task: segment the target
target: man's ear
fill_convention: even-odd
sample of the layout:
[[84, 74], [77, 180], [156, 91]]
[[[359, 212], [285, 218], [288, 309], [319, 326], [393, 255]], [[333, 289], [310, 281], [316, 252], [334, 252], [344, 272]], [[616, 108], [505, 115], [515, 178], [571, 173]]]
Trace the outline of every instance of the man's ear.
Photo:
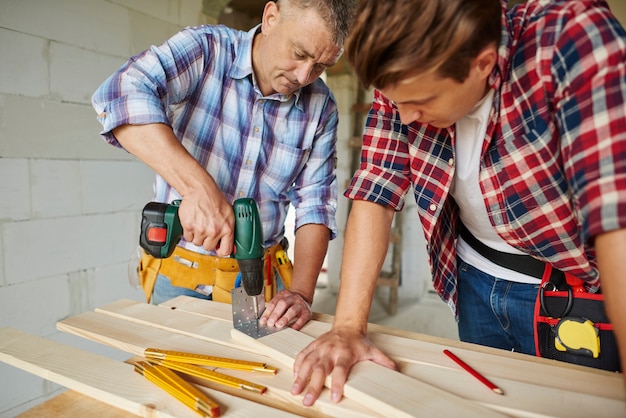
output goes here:
[[496, 64], [498, 56], [497, 48], [493, 43], [482, 49], [473, 61], [474, 65], [476, 69], [482, 77], [488, 77], [491, 73], [493, 69]]
[[277, 4], [273, 0], [266, 3], [264, 8], [262, 20], [262, 24], [261, 31], [265, 33], [277, 24], [279, 17], [279, 9]]

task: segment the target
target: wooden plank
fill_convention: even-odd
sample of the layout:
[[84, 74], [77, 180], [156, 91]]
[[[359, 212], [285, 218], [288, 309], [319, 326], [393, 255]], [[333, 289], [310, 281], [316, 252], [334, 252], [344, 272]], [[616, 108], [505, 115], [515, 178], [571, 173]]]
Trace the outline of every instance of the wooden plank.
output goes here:
[[[504, 416], [497, 412], [392, 370], [371, 362], [361, 362], [354, 366], [350, 376], [344, 388], [344, 395], [388, 416], [401, 417], [449, 417], [454, 416], [473, 417], [500, 417]], [[315, 339], [290, 328], [258, 339], [257, 340], [235, 329], [232, 330], [232, 336], [237, 340], [256, 348], [260, 352], [285, 364], [292, 367], [298, 353], [307, 345]], [[326, 386], [330, 387], [330, 377], [326, 382]]]
[[[607, 417], [626, 416], [626, 404], [622, 376], [618, 374], [504, 351], [435, 337], [418, 334], [375, 326], [376, 332], [371, 332], [368, 337], [399, 363], [402, 373], [458, 395], [514, 416], [600, 416]], [[218, 317], [227, 322], [226, 313], [219, 304], [186, 297], [168, 301], [169, 308], [211, 318]], [[442, 348], [449, 348], [506, 390], [507, 396], [495, 396], [442, 354]], [[315, 338], [330, 329], [329, 318], [321, 317], [327, 322], [311, 321], [301, 331]], [[379, 332], [388, 331], [413, 338], [405, 338]], [[213, 305], [215, 315], [210, 317]]]
[[[396, 361], [421, 364], [429, 364], [448, 368], [452, 367], [449, 359], [442, 355], [443, 348], [452, 349], [466, 361], [472, 364], [482, 364], [489, 377], [512, 379], [520, 382], [597, 396], [626, 402], [626, 392], [621, 374], [506, 351], [402, 330], [394, 329], [370, 323], [368, 338]], [[221, 304], [189, 297], [179, 297], [159, 306], [226, 321], [230, 320]], [[331, 329], [332, 316], [315, 314], [320, 320], [311, 321], [300, 331], [315, 338]], [[590, 384], [580, 385], [581, 380]]]
[[[28, 334], [12, 328], [1, 328], [0, 333], [0, 360], [11, 365], [133, 414], [141, 416], [168, 417], [197, 417], [197, 414], [132, 370], [133, 366], [46, 339]], [[254, 415], [269, 417], [280, 416], [280, 411], [221, 393], [204, 389], [209, 396], [225, 407], [224, 412], [228, 411], [228, 416], [247, 418]], [[293, 416], [288, 413], [282, 416]]]
[[92, 398], [83, 395], [73, 390], [68, 390], [18, 415], [16, 418], [73, 418], [77, 417], [84, 418], [99, 418], [103, 417], [112, 418], [124, 418], [137, 417], [137, 415], [127, 412]]
[[[185, 335], [195, 335], [208, 341], [219, 342], [220, 340], [227, 341], [227, 345], [231, 347], [241, 347], [240, 343], [230, 338], [231, 323], [224, 320], [220, 321], [206, 316], [193, 315], [183, 312], [179, 309], [165, 309], [132, 301], [120, 301], [97, 309], [97, 312], [128, 320], [134, 322], [152, 326], [172, 332], [179, 332]], [[221, 305], [213, 303], [212, 306], [216, 306], [221, 315], [231, 312], [220, 309]], [[209, 310], [204, 313], [209, 314]]]
[[[223, 320], [203, 315], [196, 315], [180, 310], [163, 309], [157, 306], [131, 300], [121, 300], [96, 309], [95, 311], [102, 314], [167, 331], [200, 339], [228, 347], [253, 352], [248, 346], [243, 346], [238, 342], [232, 339], [230, 332], [233, 327], [232, 320]], [[212, 306], [217, 305], [219, 310], [219, 306], [224, 304], [213, 303]]]
[[[261, 362], [274, 363], [276, 362], [258, 354], [242, 350], [237, 347], [225, 346], [205, 340], [160, 329], [156, 326], [147, 325], [117, 317], [94, 312], [88, 312], [57, 322], [57, 329], [67, 332], [141, 356], [146, 348], [153, 347], [162, 349], [182, 351]], [[292, 383], [292, 376], [289, 371], [281, 370], [275, 375], [256, 374], [226, 370], [227, 374], [267, 386], [269, 390], [263, 395], [243, 390], [235, 389], [205, 381], [201, 383], [208, 387], [278, 408], [291, 411], [304, 416], [339, 416], [352, 417], [377, 416], [374, 412], [353, 401], [339, 405], [331, 401], [328, 391], [322, 394], [321, 401], [313, 408], [306, 408], [301, 405], [301, 397], [295, 397], [290, 394]], [[147, 311], [154, 312], [153, 306], [146, 304], [138, 305]], [[187, 315], [182, 312], [173, 311], [169, 313], [180, 319], [180, 315]]]
[[[388, 349], [399, 358], [407, 358], [411, 361], [398, 360], [402, 373], [444, 390], [514, 416], [575, 416], [582, 412], [606, 417], [626, 416], [626, 403], [622, 400], [624, 390], [620, 375], [608, 374], [594, 369], [578, 367], [560, 367], [563, 363], [550, 361], [546, 370], [546, 360], [434, 337], [425, 336], [426, 341], [370, 332], [370, 337]], [[212, 336], [205, 336], [206, 328], [214, 332], [219, 329], [219, 339], [228, 339], [224, 335], [226, 329], [232, 329], [230, 306], [191, 298], [183, 298], [168, 302], [169, 306], [150, 307], [150, 311], [161, 309], [166, 319], [157, 320], [173, 324], [180, 323], [184, 333], [193, 334], [193, 330], [184, 325], [189, 318], [186, 314], [191, 314], [203, 319], [197, 337], [210, 340]], [[455, 352], [505, 389], [508, 396], [495, 396], [443, 355], [441, 350], [450, 346], [433, 343], [433, 339], [440, 342], [450, 342]], [[130, 315], [129, 320], [151, 321], [150, 316], [142, 313], [144, 303], [129, 301], [121, 301], [98, 310], [114, 315]], [[329, 324], [312, 321], [302, 331], [316, 337], [328, 329]], [[156, 327], [166, 326], [155, 322]], [[590, 384], [581, 385], [581, 380]], [[599, 410], [596, 405], [604, 405]], [[490, 352], [501, 354], [493, 356]], [[422, 334], [408, 333], [413, 336]], [[222, 323], [215, 326], [215, 321]]]

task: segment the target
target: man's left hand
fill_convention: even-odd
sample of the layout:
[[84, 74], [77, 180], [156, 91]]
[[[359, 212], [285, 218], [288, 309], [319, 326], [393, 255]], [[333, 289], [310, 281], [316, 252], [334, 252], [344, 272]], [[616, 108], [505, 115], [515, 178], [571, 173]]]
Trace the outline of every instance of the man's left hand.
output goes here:
[[282, 328], [291, 324], [292, 329], [299, 330], [312, 318], [312, 314], [310, 305], [301, 294], [286, 289], [279, 292], [271, 301], [266, 304], [266, 307], [259, 321], [261, 325], [267, 324], [268, 326]]

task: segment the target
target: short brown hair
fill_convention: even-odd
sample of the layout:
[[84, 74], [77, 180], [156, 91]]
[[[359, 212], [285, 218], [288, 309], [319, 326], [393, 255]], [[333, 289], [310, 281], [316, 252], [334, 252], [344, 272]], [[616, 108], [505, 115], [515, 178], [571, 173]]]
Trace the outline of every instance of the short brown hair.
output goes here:
[[412, 75], [433, 71], [443, 78], [451, 78], [463, 83], [469, 72], [469, 63], [487, 46], [494, 43], [497, 48], [500, 41], [503, 9], [499, 0], [361, 0], [351, 32], [346, 42], [346, 57], [364, 87], [384, 88]]
[[[338, 46], [343, 46], [345, 40], [348, 35], [354, 16], [356, 10], [357, 0], [275, 0], [279, 8], [284, 5], [289, 6], [293, 6], [298, 9], [303, 10], [310, 8], [315, 9], [322, 20], [325, 21], [332, 35], [333, 42]], [[295, 9], [292, 14], [297, 15], [297, 11]]]

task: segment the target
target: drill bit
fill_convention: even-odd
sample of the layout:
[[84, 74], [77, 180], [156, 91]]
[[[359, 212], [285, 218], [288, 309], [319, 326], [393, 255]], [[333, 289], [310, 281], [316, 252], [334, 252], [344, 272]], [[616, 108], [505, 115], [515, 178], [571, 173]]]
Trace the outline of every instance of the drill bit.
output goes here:
[[253, 296], [253, 304], [254, 314], [256, 319], [259, 319], [259, 314], [258, 301], [256, 296]]

